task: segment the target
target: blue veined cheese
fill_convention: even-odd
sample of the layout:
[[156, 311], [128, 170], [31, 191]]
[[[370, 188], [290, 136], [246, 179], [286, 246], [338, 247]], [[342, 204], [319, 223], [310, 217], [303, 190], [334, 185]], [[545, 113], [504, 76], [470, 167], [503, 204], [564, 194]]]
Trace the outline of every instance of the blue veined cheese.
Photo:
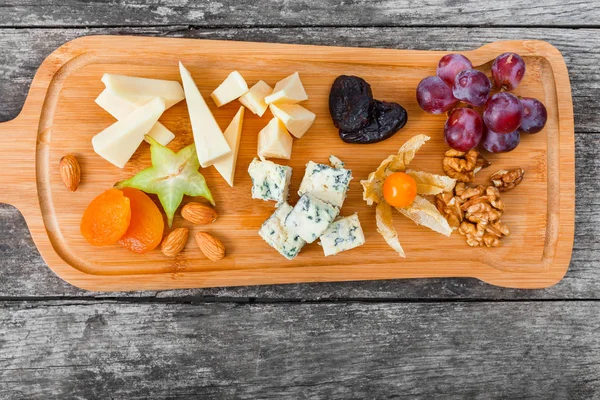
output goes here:
[[323, 201], [309, 193], [305, 193], [298, 201], [293, 209], [286, 218], [285, 225], [290, 231], [299, 235], [302, 239], [308, 243], [312, 243], [319, 238], [339, 213], [339, 209], [332, 205]]
[[272, 247], [287, 259], [291, 260], [296, 257], [306, 242], [296, 234], [289, 231], [284, 224], [286, 218], [294, 208], [287, 203], [283, 203], [262, 225], [259, 231], [259, 235]]
[[362, 245], [365, 243], [365, 239], [357, 213], [350, 216], [337, 219], [329, 225], [329, 226], [320, 238], [320, 245], [322, 246], [325, 256], [335, 255], [340, 252], [352, 249]]
[[258, 160], [256, 157], [249, 166], [248, 171], [253, 183], [252, 188], [252, 198], [259, 199], [266, 201], [272, 200], [277, 202], [277, 206], [287, 200], [289, 193], [289, 188], [292, 172], [292, 167], [279, 165], [267, 160]]
[[306, 166], [305, 174], [301, 183], [298, 193], [301, 196], [306, 193], [310, 193], [314, 196], [339, 208], [341, 208], [345, 199], [349, 184], [352, 179], [352, 174], [351, 170], [343, 168], [343, 163], [333, 155], [330, 159], [334, 167], [309, 161]]

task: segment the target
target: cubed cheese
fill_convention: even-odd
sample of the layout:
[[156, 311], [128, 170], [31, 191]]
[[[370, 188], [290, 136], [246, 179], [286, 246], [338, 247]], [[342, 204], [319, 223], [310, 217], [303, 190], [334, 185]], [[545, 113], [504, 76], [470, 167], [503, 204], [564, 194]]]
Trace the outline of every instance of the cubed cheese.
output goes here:
[[283, 79], [276, 84], [272, 94], [265, 98], [265, 102], [268, 104], [294, 104], [308, 99], [307, 95], [300, 79], [299, 73], [295, 71], [295, 73]]
[[248, 172], [252, 180], [252, 198], [261, 199], [267, 201], [271, 200], [276, 201], [278, 205], [286, 201], [289, 194], [289, 188], [292, 172], [292, 167], [279, 165], [267, 160], [259, 160], [255, 158], [251, 163], [248, 169]]
[[319, 238], [339, 213], [338, 208], [315, 197], [307, 193], [300, 198], [286, 219], [285, 224], [289, 231], [297, 234], [308, 243], [312, 243]]
[[232, 152], [214, 161], [214, 166], [231, 187], [233, 187], [236, 164], [239, 150], [245, 108], [241, 105], [238, 111], [229, 125], [224, 132], [224, 136], [231, 149]]
[[217, 106], [220, 107], [238, 98], [248, 92], [248, 87], [246, 82], [238, 71], [234, 71], [214, 90], [211, 96]]
[[165, 102], [166, 110], [185, 98], [183, 89], [180, 83], [176, 81], [153, 79], [112, 74], [104, 74], [101, 80], [107, 88], [119, 96], [139, 106], [144, 104], [156, 97], [161, 97]]
[[262, 225], [259, 231], [259, 235], [272, 247], [287, 259], [291, 260], [296, 257], [302, 248], [306, 243], [299, 235], [292, 233], [286, 228], [284, 223], [286, 218], [293, 209], [288, 203], [283, 203]]
[[271, 94], [274, 89], [265, 82], [261, 80], [251, 87], [249, 91], [238, 99], [245, 106], [253, 113], [261, 117], [262, 117], [268, 106], [265, 102], [265, 97]]
[[293, 139], [292, 138], [281, 121], [277, 118], [273, 118], [259, 133], [258, 138], [258, 155], [262, 158], [271, 158], [290, 159], [291, 155]]
[[296, 137], [301, 138], [307, 131], [313, 123], [317, 115], [313, 113], [300, 105], [294, 104], [282, 104], [278, 105], [272, 104], [269, 106], [273, 115], [282, 121], [288, 131]]
[[350, 216], [341, 218], [340, 218], [332, 222], [320, 238], [320, 245], [322, 246], [325, 256], [335, 255], [340, 252], [352, 249], [362, 245], [365, 243], [365, 239], [357, 213]]
[[306, 166], [305, 174], [302, 180], [298, 193], [301, 197], [304, 193], [308, 193], [339, 208], [341, 208], [346, 197], [346, 193], [353, 175], [351, 171], [342, 167], [335, 168], [330, 166], [309, 161]]

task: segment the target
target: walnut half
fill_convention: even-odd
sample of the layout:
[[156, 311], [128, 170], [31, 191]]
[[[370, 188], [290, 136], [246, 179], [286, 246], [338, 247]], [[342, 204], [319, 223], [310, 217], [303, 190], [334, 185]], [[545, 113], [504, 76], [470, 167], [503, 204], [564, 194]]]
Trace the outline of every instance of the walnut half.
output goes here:
[[509, 171], [505, 170], [500, 170], [490, 176], [490, 180], [495, 187], [501, 192], [505, 192], [514, 188], [523, 180], [524, 174], [525, 171], [521, 168], [517, 168]]
[[491, 164], [475, 150], [471, 150], [466, 153], [451, 149], [445, 153], [443, 161], [443, 170], [448, 176], [455, 179], [460, 182], [473, 182], [477, 172], [483, 168], [487, 167]]

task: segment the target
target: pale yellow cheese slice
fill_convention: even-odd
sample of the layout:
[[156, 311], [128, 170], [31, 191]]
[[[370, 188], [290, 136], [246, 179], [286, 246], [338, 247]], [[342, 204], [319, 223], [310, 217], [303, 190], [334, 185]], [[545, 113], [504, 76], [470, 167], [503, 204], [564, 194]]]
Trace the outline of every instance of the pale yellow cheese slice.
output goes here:
[[308, 99], [307, 95], [300, 79], [299, 73], [295, 71], [295, 73], [283, 79], [276, 84], [272, 94], [265, 98], [265, 102], [268, 104], [294, 104]]
[[198, 158], [201, 166], [206, 167], [212, 165], [214, 161], [220, 157], [230, 153], [231, 149], [224, 137], [222, 132], [213, 115], [202, 96], [189, 71], [180, 62], [179, 64], [181, 77], [183, 84], [189, 114]]
[[296, 104], [278, 104], [280, 105], [271, 104], [269, 107], [273, 115], [281, 120], [289, 132], [298, 138], [302, 137], [314, 122], [316, 115], [300, 105]]
[[290, 159], [291, 157], [292, 145], [293, 140], [283, 124], [278, 118], [274, 118], [259, 132], [258, 139], [258, 155], [262, 158], [273, 158]]
[[238, 99], [245, 106], [253, 113], [258, 116], [262, 117], [268, 106], [265, 102], [265, 97], [271, 94], [274, 89], [265, 82], [261, 80], [251, 87], [249, 91]]
[[94, 151], [103, 158], [120, 168], [124, 167], [144, 139], [144, 135], [147, 134], [160, 117], [166, 108], [164, 100], [159, 96], [141, 107], [135, 110], [126, 117], [116, 122], [92, 138], [92, 143]]
[[218, 108], [238, 98], [248, 92], [248, 87], [246, 82], [242, 76], [238, 71], [234, 71], [212, 92], [211, 97], [217, 106]]
[[224, 156], [215, 161], [213, 165], [230, 186], [233, 187], [234, 183], [235, 170], [242, 130], [245, 107], [241, 106], [231, 122], [224, 132], [224, 136], [231, 149], [231, 153]]
[[[105, 88], [95, 100], [96, 103], [116, 119], [121, 120], [138, 108], [135, 104], [125, 99], [106, 88]], [[147, 134], [164, 146], [165, 146], [173, 140], [175, 136], [169, 129], [159, 122], [157, 122]]]
[[153, 79], [112, 74], [104, 74], [101, 80], [105, 85], [110, 90], [121, 97], [137, 105], [142, 105], [157, 97], [163, 98], [167, 109], [185, 98], [183, 89], [180, 83], [176, 81]]

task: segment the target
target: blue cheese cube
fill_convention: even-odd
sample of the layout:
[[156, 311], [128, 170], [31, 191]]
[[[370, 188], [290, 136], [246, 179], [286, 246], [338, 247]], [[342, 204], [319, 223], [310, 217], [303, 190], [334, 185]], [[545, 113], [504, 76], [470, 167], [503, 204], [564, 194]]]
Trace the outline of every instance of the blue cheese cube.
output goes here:
[[291, 260], [296, 257], [306, 242], [296, 234], [289, 231], [284, 224], [286, 217], [289, 215], [293, 208], [287, 203], [283, 203], [263, 224], [259, 231], [259, 235], [272, 247], [287, 259]]
[[319, 238], [339, 213], [339, 209], [332, 205], [323, 201], [309, 193], [305, 193], [299, 200], [293, 209], [286, 218], [285, 225], [290, 231], [299, 235], [302, 239], [308, 243], [312, 243]]
[[320, 238], [320, 245], [322, 246], [325, 256], [335, 255], [340, 252], [352, 249], [362, 245], [365, 243], [365, 239], [357, 213], [350, 216], [341, 218], [340, 218], [331, 223], [327, 229]]
[[341, 208], [346, 197], [346, 193], [348, 189], [352, 176], [351, 170], [343, 168], [343, 163], [334, 156], [332, 160], [334, 167], [309, 161], [306, 167], [305, 173], [298, 192], [300, 196], [309, 193], [318, 198], [339, 208]]
[[256, 157], [251, 163], [248, 169], [248, 172], [252, 180], [252, 198], [267, 201], [271, 200], [277, 202], [277, 206], [288, 200], [289, 188], [292, 172], [292, 167], [279, 165], [267, 160], [258, 160]]

